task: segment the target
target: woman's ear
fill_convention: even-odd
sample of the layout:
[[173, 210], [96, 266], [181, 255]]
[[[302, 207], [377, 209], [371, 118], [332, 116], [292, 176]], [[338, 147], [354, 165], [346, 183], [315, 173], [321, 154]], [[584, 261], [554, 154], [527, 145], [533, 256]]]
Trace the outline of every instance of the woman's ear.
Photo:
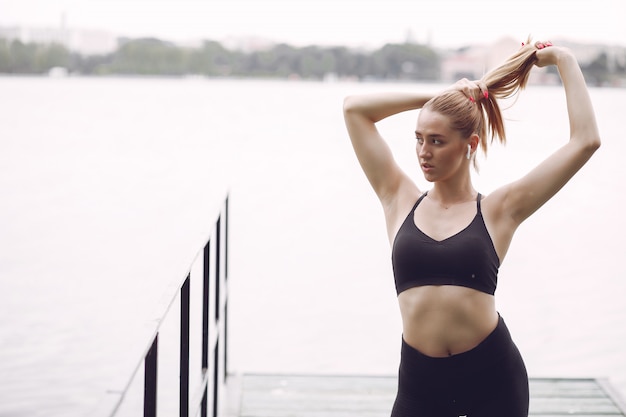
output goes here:
[[480, 141], [479, 135], [475, 133], [471, 135], [469, 139], [469, 143], [471, 147], [472, 151], [471, 149], [472, 154], [476, 152], [478, 148]]

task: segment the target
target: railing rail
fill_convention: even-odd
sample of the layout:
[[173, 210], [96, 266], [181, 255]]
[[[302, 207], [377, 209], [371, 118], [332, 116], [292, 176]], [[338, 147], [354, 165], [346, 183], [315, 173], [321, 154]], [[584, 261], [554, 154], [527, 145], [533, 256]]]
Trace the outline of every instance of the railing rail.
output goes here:
[[[226, 195], [208, 240], [193, 261], [188, 272], [165, 307], [163, 315], [157, 322], [143, 354], [126, 387], [119, 391], [109, 391], [94, 416], [113, 417], [137, 416], [152, 417], [159, 415], [174, 415], [171, 408], [178, 408], [179, 417], [197, 416], [204, 417], [218, 417], [224, 406], [220, 403], [224, 397], [227, 372], [228, 268], [228, 231], [229, 199]], [[176, 388], [172, 386], [170, 378], [160, 377], [161, 373], [170, 374], [174, 372], [180, 377]], [[171, 362], [171, 352], [177, 352], [179, 361]], [[178, 344], [178, 350], [167, 349], [173, 344]], [[169, 357], [160, 356], [162, 350], [170, 353]], [[170, 328], [168, 333], [164, 328], [168, 320]], [[168, 389], [161, 389], [165, 385]]]

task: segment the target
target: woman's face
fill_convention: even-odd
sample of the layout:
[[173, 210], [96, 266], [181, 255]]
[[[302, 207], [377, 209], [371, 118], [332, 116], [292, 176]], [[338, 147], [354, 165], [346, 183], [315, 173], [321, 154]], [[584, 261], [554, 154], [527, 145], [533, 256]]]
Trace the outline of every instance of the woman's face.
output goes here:
[[422, 109], [418, 117], [416, 132], [416, 151], [419, 163], [426, 180], [432, 182], [445, 180], [451, 178], [463, 169], [468, 169], [466, 155], [469, 141], [461, 137], [460, 131], [451, 129], [448, 117], [428, 109]]

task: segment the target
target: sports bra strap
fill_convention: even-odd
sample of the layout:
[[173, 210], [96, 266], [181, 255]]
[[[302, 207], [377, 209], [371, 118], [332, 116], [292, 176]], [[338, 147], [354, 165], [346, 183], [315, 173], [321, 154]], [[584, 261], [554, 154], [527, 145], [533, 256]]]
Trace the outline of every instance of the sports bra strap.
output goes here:
[[417, 207], [426, 196], [428, 192], [429, 191], [425, 191], [418, 199], [414, 205], [411, 211], [412, 212], [414, 212]]
[[480, 214], [481, 214], [481, 194], [479, 193], [477, 193], [477, 213]]

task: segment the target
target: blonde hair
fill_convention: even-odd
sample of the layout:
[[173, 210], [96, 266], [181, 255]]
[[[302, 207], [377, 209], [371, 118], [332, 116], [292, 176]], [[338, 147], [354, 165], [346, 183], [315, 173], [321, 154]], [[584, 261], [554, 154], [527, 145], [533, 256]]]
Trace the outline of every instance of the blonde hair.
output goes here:
[[[462, 91], [454, 89], [448, 90], [431, 99], [423, 107], [447, 116], [451, 123], [451, 127], [461, 133], [463, 138], [467, 138], [475, 133], [479, 136], [481, 148], [486, 155], [488, 145], [497, 139], [501, 144], [506, 142], [505, 128], [500, 107], [497, 99], [506, 99], [514, 96], [527, 85], [530, 72], [537, 60], [536, 55], [537, 48], [532, 44], [529, 36], [527, 41], [516, 53], [511, 56], [501, 65], [485, 74], [478, 82], [480, 86], [486, 86], [488, 94], [484, 97], [478, 98], [474, 101], [470, 101]], [[490, 135], [489, 143], [487, 139]]]

